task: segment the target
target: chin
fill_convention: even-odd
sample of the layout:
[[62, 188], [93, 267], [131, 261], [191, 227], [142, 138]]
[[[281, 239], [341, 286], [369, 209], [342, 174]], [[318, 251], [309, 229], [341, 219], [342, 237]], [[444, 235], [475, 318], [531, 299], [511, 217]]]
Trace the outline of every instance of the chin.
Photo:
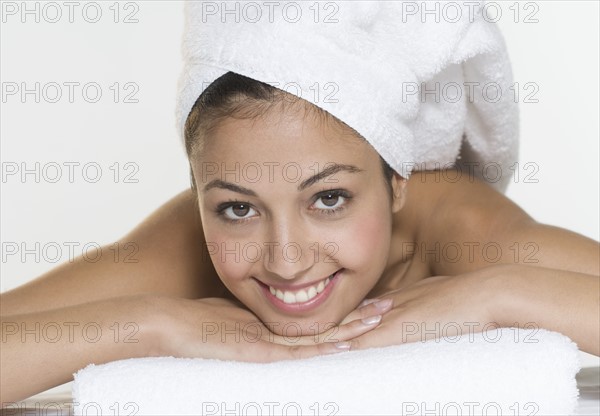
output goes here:
[[288, 338], [291, 343], [295, 337], [302, 336], [314, 336], [316, 342], [333, 342], [340, 341], [335, 338], [336, 331], [326, 337], [325, 336], [319, 337], [319, 335], [340, 323], [343, 318], [323, 316], [305, 317], [304, 318], [284, 316], [272, 314], [267, 314], [264, 319], [260, 318], [272, 332], [278, 335]]

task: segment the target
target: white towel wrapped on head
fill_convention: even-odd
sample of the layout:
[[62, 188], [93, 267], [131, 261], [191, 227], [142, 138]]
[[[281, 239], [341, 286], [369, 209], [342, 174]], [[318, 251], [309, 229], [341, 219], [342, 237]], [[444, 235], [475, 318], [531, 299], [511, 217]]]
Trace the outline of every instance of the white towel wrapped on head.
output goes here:
[[185, 64], [180, 81], [177, 114], [179, 132], [183, 135], [185, 120], [201, 92], [218, 77], [230, 71], [270, 84], [300, 97], [329, 112], [361, 134], [396, 171], [407, 178], [412, 170], [448, 168], [462, 155], [462, 162], [470, 163], [468, 169], [503, 191], [512, 176], [509, 167], [517, 161], [518, 141], [518, 107], [515, 101], [512, 72], [505, 44], [497, 26], [483, 12], [485, 2], [412, 1], [270, 2], [263, 3], [239, 1], [233, 2], [194, 1], [187, 4], [183, 49]]
[[501, 328], [479, 333], [464, 333], [460, 336], [314, 357], [308, 359], [261, 363], [252, 363], [206, 359], [186, 359], [167, 357], [122, 360], [98, 366], [90, 365], [76, 373], [73, 388], [75, 414], [127, 414], [152, 415], [297, 415], [399, 415], [453, 414], [464, 415], [570, 415], [576, 407], [578, 394], [575, 377], [580, 368], [577, 346], [566, 336], [551, 331], [531, 329]]

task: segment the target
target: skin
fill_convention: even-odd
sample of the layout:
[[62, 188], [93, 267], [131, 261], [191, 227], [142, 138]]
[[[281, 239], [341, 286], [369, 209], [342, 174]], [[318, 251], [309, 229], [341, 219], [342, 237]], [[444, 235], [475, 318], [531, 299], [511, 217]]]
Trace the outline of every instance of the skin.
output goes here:
[[[494, 321], [498, 326], [538, 327], [558, 331], [570, 337], [584, 351], [599, 354], [599, 243], [569, 231], [537, 223], [507, 198], [487, 185], [465, 175], [458, 181], [444, 180], [440, 173], [414, 173], [407, 182], [395, 174], [390, 197], [376, 151], [341, 128], [287, 109], [275, 108], [263, 118], [252, 120], [227, 119], [217, 127], [204, 150], [191, 160], [199, 192], [184, 191], [165, 204], [118, 242], [138, 244], [137, 263], [116, 263], [107, 257], [93, 264], [81, 258], [52, 270], [29, 283], [0, 295], [3, 337], [1, 353], [2, 406], [72, 379], [72, 373], [90, 363], [98, 364], [124, 358], [167, 355], [265, 362], [410, 342], [422, 341], [437, 334], [406, 330], [406, 323], [423, 324], [426, 329], [451, 323], [465, 334]], [[202, 162], [259, 163], [274, 161], [284, 164], [292, 161], [300, 164], [303, 177], [296, 182], [285, 180], [281, 170], [275, 170], [271, 184], [266, 174], [257, 182], [239, 180], [236, 184], [255, 191], [256, 197], [218, 188], [202, 191], [211, 180], [201, 178]], [[290, 315], [270, 306], [258, 288], [257, 280], [274, 285], [289, 285], [317, 281], [341, 266], [345, 271], [327, 301], [314, 310]], [[307, 255], [296, 262], [286, 261], [280, 251], [263, 251], [259, 261], [221, 261], [220, 255], [209, 251], [210, 244], [227, 242], [297, 243]], [[31, 328], [53, 322], [97, 323], [108, 336], [95, 343], [62, 337], [55, 343], [23, 341], [19, 327]], [[346, 208], [334, 216], [315, 212], [317, 197], [332, 186], [348, 190], [353, 196]], [[324, 179], [300, 191], [296, 186], [315, 172], [315, 161], [320, 168], [330, 161], [358, 166], [360, 173], [337, 172], [329, 183]], [[235, 210], [250, 219], [236, 226], [215, 216], [216, 206], [229, 200], [244, 201], [254, 210]], [[135, 344], [112, 340], [112, 324], [135, 324]], [[295, 323], [302, 329], [299, 337], [286, 337], [264, 322]], [[500, 248], [498, 255], [480, 249], [489, 242]], [[337, 244], [335, 254], [325, 248], [326, 241]], [[458, 257], [445, 248], [462, 247], [463, 251]], [[381, 317], [377, 323], [364, 323], [369, 317]], [[469, 321], [482, 324], [476, 329], [466, 326]], [[323, 331], [316, 336], [311, 324]]]

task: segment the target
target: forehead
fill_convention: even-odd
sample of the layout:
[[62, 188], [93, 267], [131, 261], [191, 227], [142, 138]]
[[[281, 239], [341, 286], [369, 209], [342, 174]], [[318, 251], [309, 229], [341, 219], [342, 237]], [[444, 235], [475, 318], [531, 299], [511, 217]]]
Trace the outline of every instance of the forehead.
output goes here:
[[220, 120], [205, 138], [202, 154], [198, 157], [203, 161], [241, 163], [281, 163], [294, 162], [307, 165], [314, 163], [347, 163], [360, 164], [367, 168], [372, 163], [378, 162], [378, 155], [371, 145], [346, 126], [318, 113], [299, 106], [274, 106], [262, 115], [252, 118], [244, 118], [228, 117]]

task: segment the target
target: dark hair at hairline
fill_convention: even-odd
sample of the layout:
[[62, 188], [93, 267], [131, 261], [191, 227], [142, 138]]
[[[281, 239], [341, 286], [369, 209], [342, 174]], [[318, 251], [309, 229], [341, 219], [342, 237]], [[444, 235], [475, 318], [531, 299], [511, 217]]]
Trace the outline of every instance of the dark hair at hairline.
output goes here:
[[[322, 109], [270, 85], [232, 72], [228, 72], [218, 78], [205, 89], [196, 101], [187, 118], [184, 129], [185, 146], [190, 163], [193, 156], [202, 151], [203, 137], [217, 126], [218, 121], [226, 117], [234, 117], [244, 119], [255, 119], [265, 114], [275, 105], [297, 105], [303, 103], [303, 107], [307, 110], [305, 114], [313, 114], [319, 121], [333, 122], [333, 124], [351, 131], [356, 137], [366, 141], [361, 135], [349, 126]], [[380, 156], [383, 174], [388, 187], [390, 198], [392, 194], [391, 182], [394, 171], [386, 161]], [[196, 184], [190, 166], [190, 178], [192, 191], [196, 191]]]

